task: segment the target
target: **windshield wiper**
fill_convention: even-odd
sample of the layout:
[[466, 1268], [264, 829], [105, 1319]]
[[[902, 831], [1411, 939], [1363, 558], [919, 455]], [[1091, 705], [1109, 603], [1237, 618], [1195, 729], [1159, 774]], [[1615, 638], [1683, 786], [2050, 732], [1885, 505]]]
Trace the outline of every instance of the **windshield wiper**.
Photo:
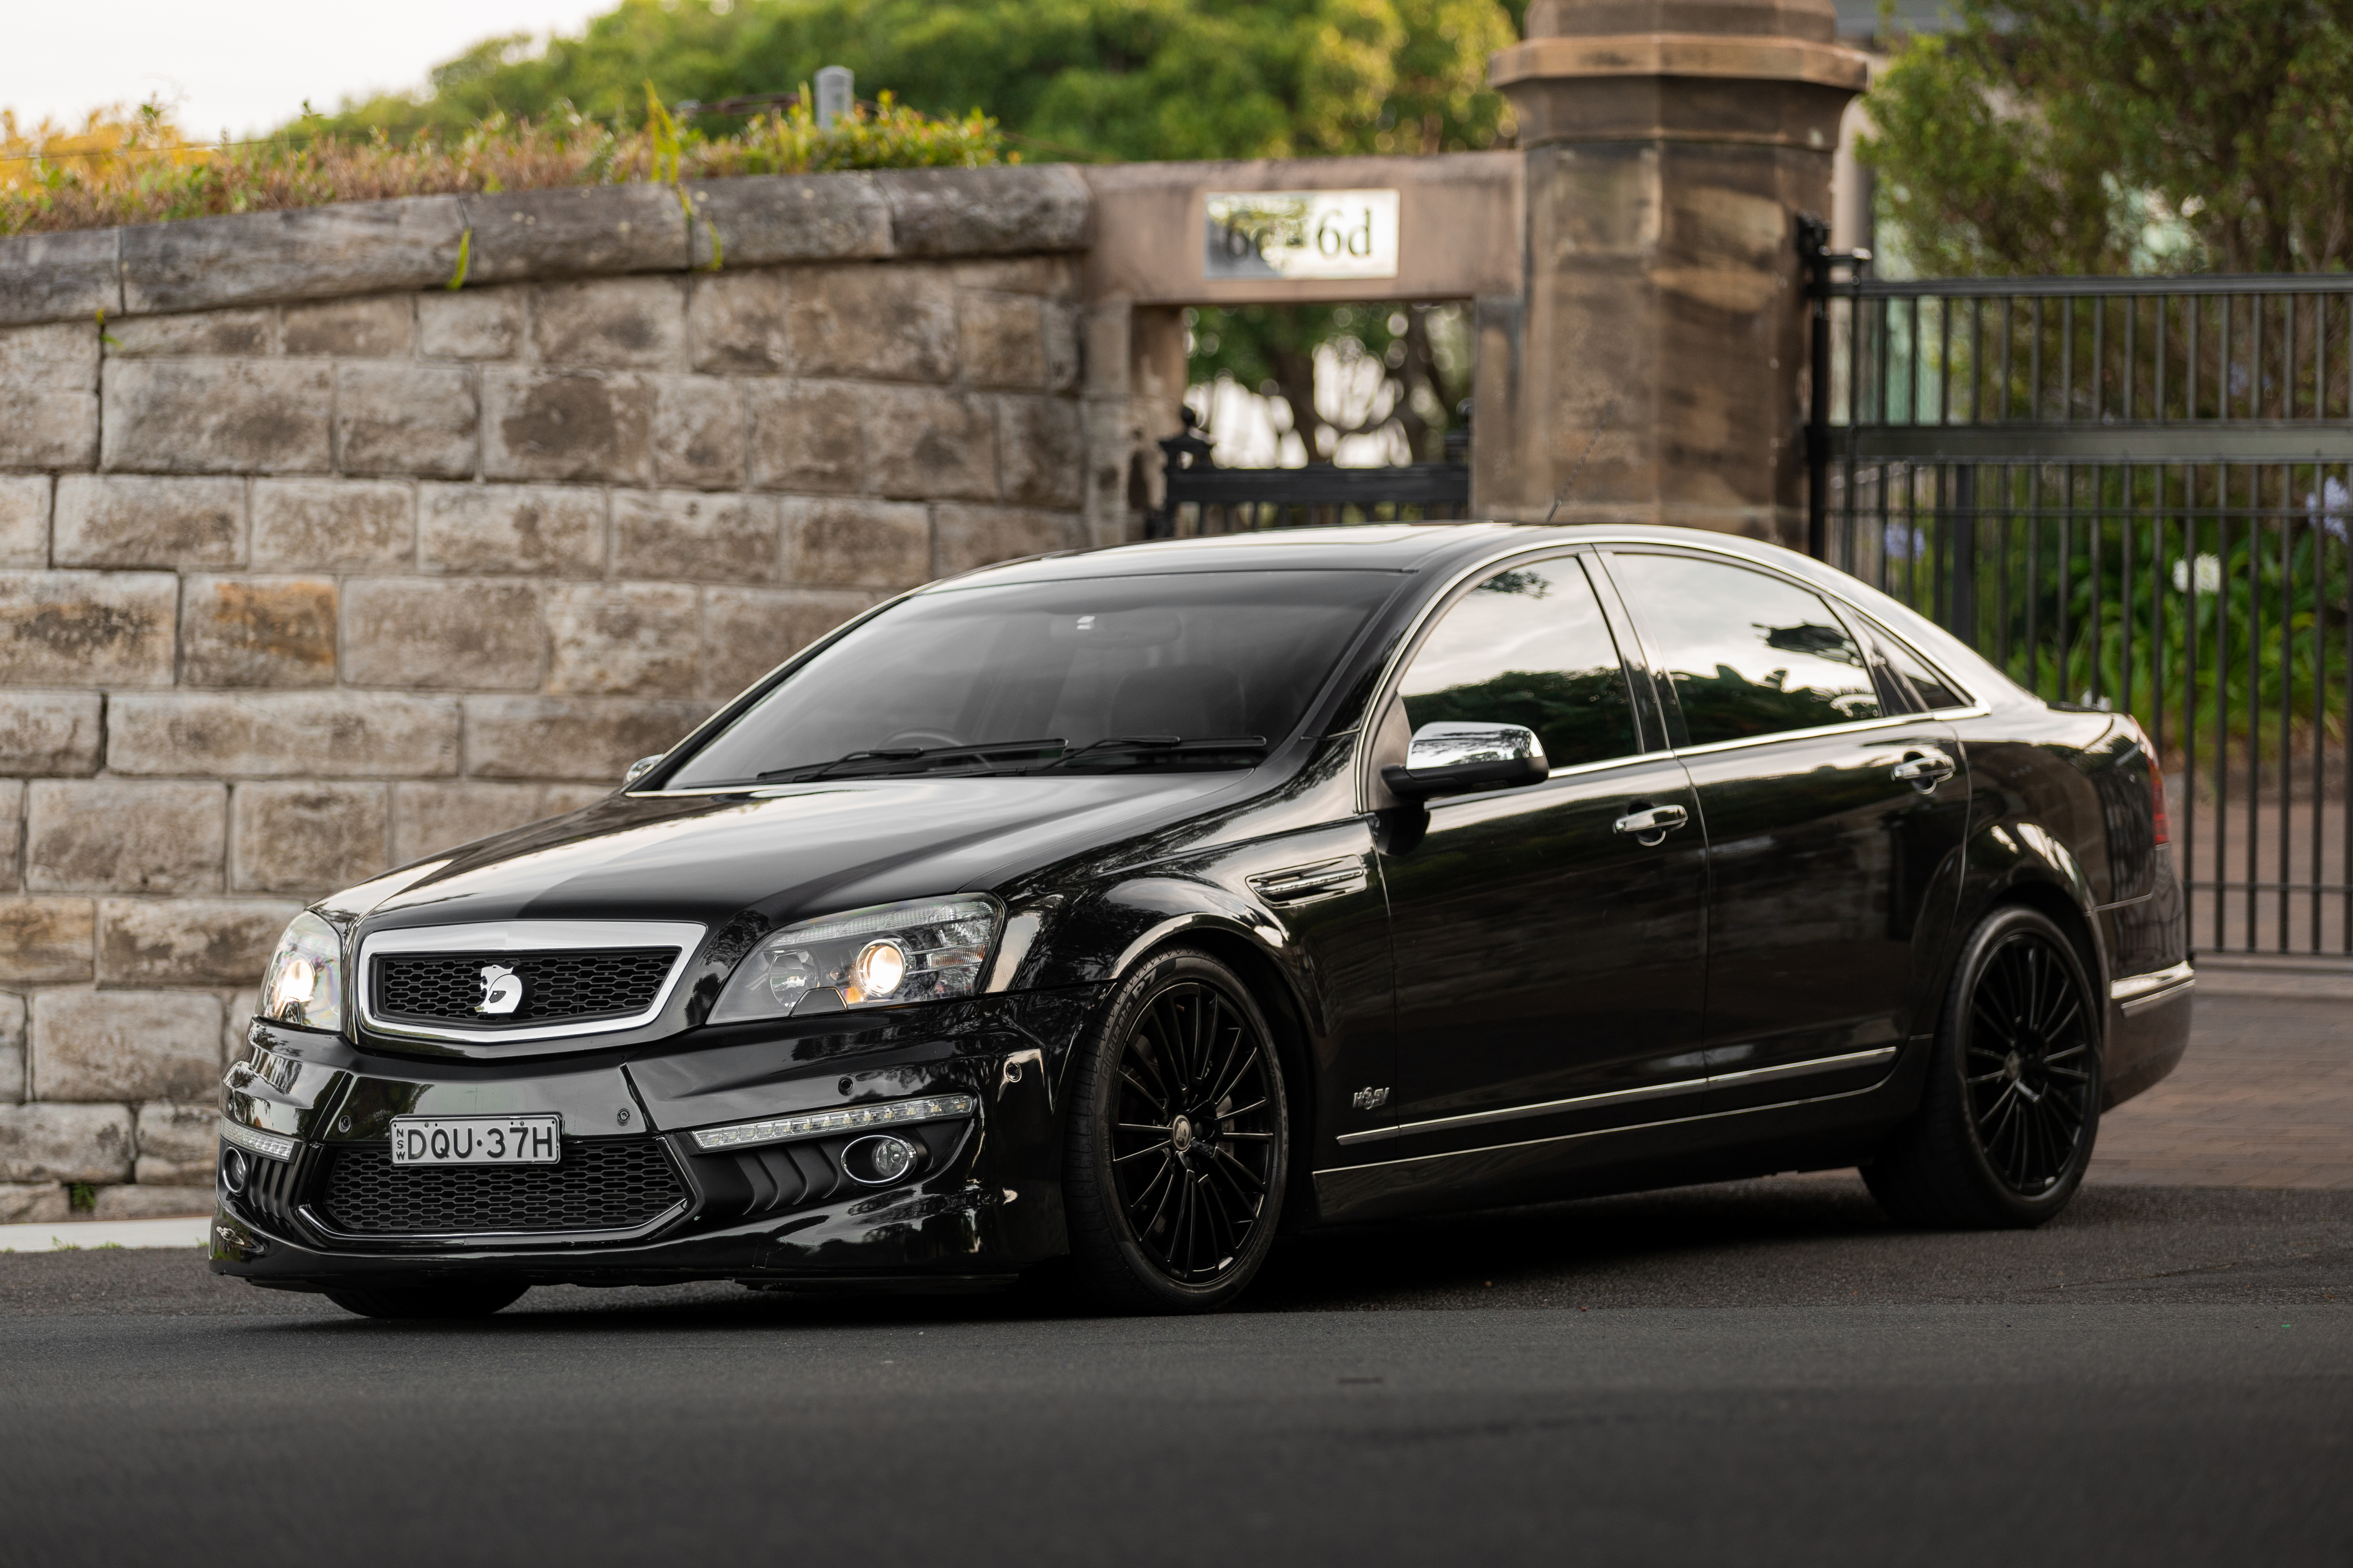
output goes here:
[[938, 764], [965, 762], [986, 763], [997, 758], [1031, 758], [1044, 752], [1063, 753], [1067, 742], [1058, 737], [926, 748], [884, 748], [856, 751], [828, 763], [795, 766], [758, 773], [756, 782], [778, 781], [807, 782], [853, 772], [924, 772]]
[[1167, 760], [1213, 754], [1247, 752], [1263, 754], [1268, 748], [1264, 737], [1259, 735], [1187, 738], [1170, 735], [1130, 735], [1106, 737], [1069, 753], [1038, 770], [1094, 765], [1148, 766]]

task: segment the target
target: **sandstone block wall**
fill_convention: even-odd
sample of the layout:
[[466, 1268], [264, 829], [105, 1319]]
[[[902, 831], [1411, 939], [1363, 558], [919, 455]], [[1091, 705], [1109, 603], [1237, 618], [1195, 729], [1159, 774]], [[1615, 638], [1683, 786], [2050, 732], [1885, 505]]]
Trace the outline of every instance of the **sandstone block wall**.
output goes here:
[[[533, 193], [459, 212], [448, 198], [0, 243], [0, 289], [23, 324], [0, 327], [0, 1219], [63, 1217], [69, 1184], [90, 1184], [101, 1216], [206, 1207], [215, 1089], [279, 930], [308, 900], [395, 865], [599, 798], [632, 758], [665, 748], [724, 699], [847, 616], [909, 585], [999, 559], [1091, 542], [1083, 406], [1073, 181], [844, 176], [715, 183], [691, 234], [670, 192]], [[470, 287], [448, 291], [435, 247], [470, 218], [479, 227]], [[570, 248], [479, 230], [500, 216], [574, 234]]]

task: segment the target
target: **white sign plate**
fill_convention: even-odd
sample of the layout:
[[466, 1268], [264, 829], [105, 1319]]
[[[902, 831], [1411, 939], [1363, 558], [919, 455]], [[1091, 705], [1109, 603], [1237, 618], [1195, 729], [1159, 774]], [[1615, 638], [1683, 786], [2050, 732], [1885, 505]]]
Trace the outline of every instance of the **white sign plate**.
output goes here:
[[561, 1113], [532, 1113], [502, 1116], [395, 1117], [392, 1122], [392, 1157], [394, 1165], [554, 1164], [560, 1163]]
[[1398, 271], [1399, 192], [1388, 189], [1207, 194], [1205, 211], [1205, 276], [1208, 279], [1308, 279], [1393, 278]]

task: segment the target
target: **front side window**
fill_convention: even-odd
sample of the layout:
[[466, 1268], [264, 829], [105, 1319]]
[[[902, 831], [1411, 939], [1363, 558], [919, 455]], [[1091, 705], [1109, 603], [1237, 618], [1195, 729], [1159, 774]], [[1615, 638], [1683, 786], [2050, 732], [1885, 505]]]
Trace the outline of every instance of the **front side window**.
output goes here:
[[1666, 669], [1679, 702], [1689, 744], [1698, 745], [1880, 718], [1883, 709], [1865, 658], [1845, 627], [1819, 595], [1785, 581], [1728, 563], [1670, 555], [1613, 554], [1609, 567], [1625, 593], [1652, 658]]
[[1630, 698], [1617, 647], [1580, 563], [1571, 558], [1516, 565], [1488, 577], [1447, 610], [1415, 655], [1400, 688], [1409, 723], [1414, 730], [1436, 721], [1519, 725], [1536, 732], [1553, 769], [1629, 755], [1640, 750]]
[[953, 588], [914, 595], [853, 628], [766, 693], [664, 782], [671, 789], [866, 774], [1250, 767], [1287, 738], [1361, 627], [1398, 585], [1397, 574], [1376, 571], [1264, 571], [1155, 574]]

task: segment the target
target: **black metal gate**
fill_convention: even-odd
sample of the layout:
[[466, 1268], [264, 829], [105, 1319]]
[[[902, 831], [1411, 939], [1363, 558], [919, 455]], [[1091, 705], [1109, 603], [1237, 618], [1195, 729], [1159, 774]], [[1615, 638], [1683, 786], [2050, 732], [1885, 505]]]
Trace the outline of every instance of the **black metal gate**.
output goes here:
[[1816, 400], [1809, 450], [1816, 552], [1936, 619], [2042, 696], [2131, 710], [2155, 741], [2169, 780], [2174, 844], [2191, 892], [2192, 940], [2198, 950], [2341, 963], [2353, 956], [2353, 807], [2347, 788], [2347, 736], [2353, 721], [2353, 277], [2306, 276], [1874, 280], [1854, 258], [1825, 255], [1814, 234]]
[[1466, 518], [1470, 492], [1468, 405], [1463, 405], [1465, 421], [1446, 434], [1447, 461], [1367, 468], [1221, 468], [1213, 465], [1210, 443], [1192, 427], [1158, 443], [1164, 452], [1165, 502], [1147, 518], [1146, 538], [1176, 538], [1299, 526], [1384, 521], [1459, 520]]

